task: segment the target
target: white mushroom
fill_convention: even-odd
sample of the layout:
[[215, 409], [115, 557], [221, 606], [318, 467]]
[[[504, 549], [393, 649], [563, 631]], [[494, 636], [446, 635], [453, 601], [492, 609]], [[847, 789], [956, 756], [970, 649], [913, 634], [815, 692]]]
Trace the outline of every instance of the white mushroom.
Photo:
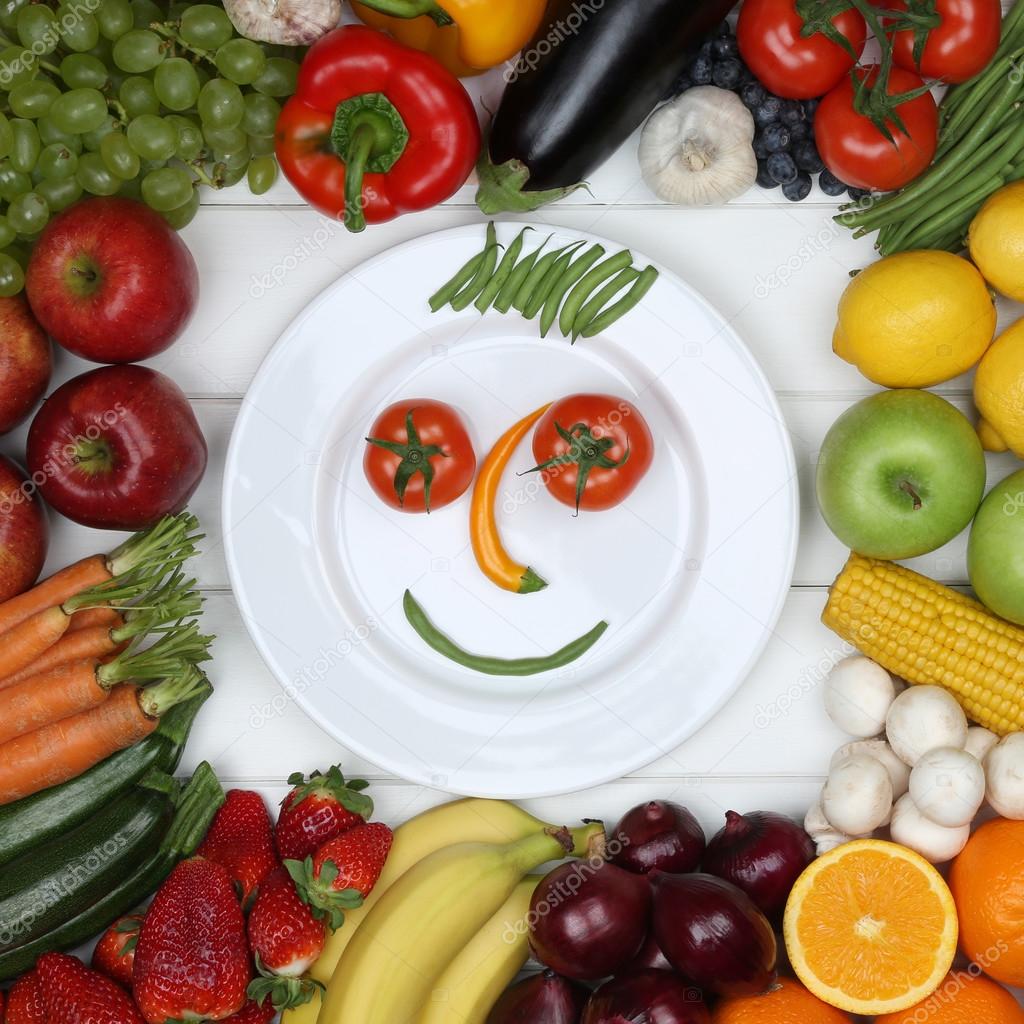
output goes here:
[[655, 111], [646, 123], [640, 139], [638, 157], [643, 180], [658, 197], [670, 203], [687, 206], [705, 206], [722, 204], [744, 193], [755, 184], [757, 164], [752, 145], [755, 129], [752, 115], [734, 92], [712, 86], [700, 86], [687, 90]]
[[969, 727], [964, 749], [982, 763], [991, 749], [999, 742], [999, 738], [996, 734], [984, 727], [975, 725]]
[[877, 736], [885, 727], [886, 715], [896, 695], [893, 679], [884, 668], [864, 656], [856, 655], [841, 660], [831, 669], [824, 688], [824, 702], [826, 711], [834, 723], [851, 737], [866, 738]]
[[816, 853], [820, 856], [841, 845], [848, 842], [853, 838], [834, 828], [825, 816], [820, 799], [807, 813], [804, 820], [804, 828], [816, 846]]
[[932, 863], [942, 863], [955, 857], [965, 846], [970, 835], [970, 824], [952, 828], [940, 825], [923, 816], [909, 793], [898, 800], [893, 810], [890, 832], [892, 840], [915, 851]]
[[838, 830], [848, 835], [863, 835], [871, 832], [886, 821], [893, 805], [893, 788], [889, 773], [881, 762], [866, 754], [854, 754], [841, 760], [831, 769], [822, 793], [822, 806], [826, 819]]
[[894, 799], [899, 799], [908, 789], [911, 768], [896, 755], [885, 739], [875, 738], [854, 741], [839, 748], [833, 756], [830, 765], [830, 769], [841, 760], [853, 754], [866, 754], [880, 761], [888, 770], [892, 782]]
[[986, 756], [984, 766], [987, 778], [987, 798], [989, 803], [998, 814], [1005, 818], [1024, 821], [1024, 733], [1017, 732], [1005, 736]]
[[255, 40], [286, 45], [309, 45], [337, 26], [341, 18], [342, 0], [224, 0], [225, 11], [240, 35]]
[[904, 762], [912, 766], [927, 752], [938, 747], [963, 748], [967, 738], [968, 726], [965, 714], [953, 696], [940, 687], [932, 685], [910, 686], [891, 703], [886, 719], [886, 735], [893, 750]]
[[909, 792], [920, 813], [937, 824], [949, 827], [971, 825], [985, 797], [986, 782], [984, 770], [975, 757], [963, 750], [950, 747], [940, 747], [923, 754], [910, 774]]

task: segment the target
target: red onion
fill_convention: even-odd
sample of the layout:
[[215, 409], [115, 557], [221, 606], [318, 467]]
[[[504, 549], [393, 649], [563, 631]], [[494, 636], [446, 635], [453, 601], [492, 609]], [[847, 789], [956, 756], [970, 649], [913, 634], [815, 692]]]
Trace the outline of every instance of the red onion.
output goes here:
[[707, 841], [700, 824], [691, 812], [678, 804], [665, 801], [653, 801], [635, 807], [626, 813], [610, 835], [609, 844], [612, 862], [634, 873], [646, 873], [656, 869], [676, 873], [684, 873], [697, 869]]
[[703, 862], [703, 870], [732, 883], [747, 893], [759, 909], [775, 924], [780, 924], [789, 894], [797, 878], [815, 857], [815, 846], [803, 828], [786, 816], [770, 812], [754, 812], [744, 815], [728, 810], [725, 825], [708, 843]]
[[649, 933], [637, 956], [630, 962], [624, 970], [629, 971], [649, 968], [653, 969], [670, 971], [674, 970], [659, 946], [653, 933]]
[[590, 860], [564, 863], [548, 874], [533, 895], [530, 914], [531, 945], [538, 960], [559, 973], [577, 980], [594, 980], [606, 977], [628, 963], [639, 951], [648, 930], [651, 894], [648, 880], [606, 862]]
[[674, 968], [701, 988], [723, 995], [745, 995], [763, 993], [775, 979], [776, 943], [771, 925], [746, 894], [730, 883], [709, 874], [671, 875], [655, 871], [651, 876], [653, 895], [653, 927], [657, 942]]
[[590, 994], [588, 989], [579, 984], [560, 977], [550, 970], [525, 979], [505, 991], [492, 1009], [486, 1020], [486, 1024], [579, 1024], [582, 1013]]
[[699, 991], [673, 975], [660, 970], [643, 970], [622, 975], [605, 983], [591, 997], [584, 1014], [582, 1024], [710, 1024], [711, 1018]]

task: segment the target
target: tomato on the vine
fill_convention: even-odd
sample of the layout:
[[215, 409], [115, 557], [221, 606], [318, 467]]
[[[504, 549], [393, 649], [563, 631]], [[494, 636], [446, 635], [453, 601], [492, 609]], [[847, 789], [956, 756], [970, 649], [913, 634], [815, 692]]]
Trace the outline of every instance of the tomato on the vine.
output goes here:
[[[819, 97], [833, 88], [854, 65], [864, 49], [867, 35], [865, 18], [850, 6], [829, 17], [830, 5], [819, 0], [745, 0], [740, 10], [736, 33], [740, 54], [747, 65], [761, 83], [774, 94], [791, 99], [809, 99]], [[849, 45], [849, 51], [841, 40], [844, 36]]]
[[[933, 96], [927, 92], [895, 104], [893, 111], [903, 124], [904, 131], [889, 116], [883, 119], [891, 138], [866, 114], [857, 111], [855, 82], [873, 85], [878, 78], [878, 65], [854, 71], [823, 98], [816, 111], [814, 125], [815, 139], [821, 158], [831, 173], [844, 182], [855, 187], [883, 191], [895, 190], [915, 179], [929, 166], [936, 151], [938, 139], [938, 111]], [[923, 79], [913, 72], [895, 66], [891, 71], [886, 91], [889, 97], [898, 97], [924, 88]]]
[[467, 490], [475, 474], [476, 456], [466, 428], [458, 412], [448, 404], [428, 399], [415, 399], [392, 404], [380, 414], [371, 428], [364, 457], [364, 471], [373, 491], [388, 505], [406, 512], [429, 512], [453, 502]]
[[547, 489], [557, 500], [577, 510], [602, 510], [614, 507], [626, 499], [649, 469], [653, 458], [654, 442], [648, 425], [636, 407], [624, 399], [602, 394], [575, 394], [555, 402], [538, 422], [533, 440], [533, 453]]
[[917, 71], [925, 77], [939, 79], [948, 83], [961, 83], [973, 77], [988, 65], [999, 46], [1002, 22], [1002, 12], [999, 0], [909, 0], [888, 0], [884, 5], [887, 10], [908, 11], [917, 16], [937, 15], [938, 24], [927, 30], [919, 64], [914, 58], [917, 36], [913, 29], [904, 29], [893, 34], [893, 54], [895, 62], [901, 67]]

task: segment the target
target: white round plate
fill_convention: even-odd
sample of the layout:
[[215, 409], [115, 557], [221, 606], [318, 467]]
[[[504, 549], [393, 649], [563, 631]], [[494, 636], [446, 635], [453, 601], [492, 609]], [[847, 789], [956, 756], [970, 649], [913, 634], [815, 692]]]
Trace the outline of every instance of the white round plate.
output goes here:
[[[647, 765], [694, 733], [734, 692], [761, 652], [782, 608], [795, 555], [798, 507], [795, 465], [782, 416], [760, 368], [726, 321], [695, 292], [666, 269], [641, 304], [602, 335], [571, 345], [555, 331], [545, 340], [519, 314], [429, 311], [426, 298], [482, 246], [482, 227], [467, 226], [420, 238], [384, 253], [336, 282], [295, 320], [262, 365], [242, 406], [228, 455], [224, 489], [224, 533], [230, 578], [253, 641], [288, 694], [324, 729], [369, 761], [406, 779], [457, 793], [512, 798], [567, 792], [608, 781]], [[656, 447], [652, 469], [625, 503], [610, 511], [579, 515], [553, 499], [534, 476], [516, 476], [535, 464], [527, 441], [514, 456], [502, 485], [498, 523], [509, 551], [550, 583], [540, 592], [522, 596], [498, 589], [479, 572], [469, 544], [469, 495], [427, 516], [389, 510], [371, 491], [362, 470], [365, 437], [378, 411], [396, 400], [431, 397], [461, 409], [481, 459], [507, 427], [548, 401], [584, 390], [606, 392], [632, 401], [651, 425]], [[524, 678], [481, 675], [451, 662], [425, 646], [403, 617], [402, 597], [408, 587], [440, 628], [471, 651], [508, 658], [554, 651], [606, 618], [609, 630], [584, 657], [564, 669]], [[498, 237], [506, 246], [523, 225], [504, 223]], [[550, 245], [565, 245], [582, 235], [557, 229]], [[534, 241], [546, 237], [551, 227], [535, 224]], [[613, 253], [622, 247], [591, 235]]]

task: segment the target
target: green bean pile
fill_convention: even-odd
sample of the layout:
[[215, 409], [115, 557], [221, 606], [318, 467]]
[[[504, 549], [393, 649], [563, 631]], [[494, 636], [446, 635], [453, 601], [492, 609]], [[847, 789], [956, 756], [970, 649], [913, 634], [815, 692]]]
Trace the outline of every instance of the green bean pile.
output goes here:
[[654, 284], [659, 272], [652, 265], [640, 271], [633, 266], [633, 256], [627, 249], [603, 260], [605, 250], [599, 243], [580, 253], [585, 243], [580, 241], [544, 253], [549, 238], [530, 254], [522, 256], [526, 233], [532, 229], [524, 228], [500, 257], [494, 222], [488, 224], [484, 250], [465, 264], [456, 275], [430, 298], [430, 307], [435, 313], [447, 304], [458, 312], [473, 304], [482, 315], [492, 307], [505, 314], [513, 307], [529, 320], [540, 317], [540, 334], [544, 338], [556, 321], [562, 334], [574, 341], [579, 337], [590, 338], [607, 329], [638, 304]]
[[864, 205], [850, 203], [835, 219], [854, 230], [855, 238], [878, 229], [876, 247], [884, 255], [915, 249], [941, 249], [955, 252], [962, 248], [969, 225], [983, 202], [1004, 185], [1024, 178], [1024, 0], [1018, 0], [1003, 21], [1001, 45], [987, 68], [968, 82], [950, 89], [940, 107], [941, 128], [935, 160], [927, 171], [901, 191]]

